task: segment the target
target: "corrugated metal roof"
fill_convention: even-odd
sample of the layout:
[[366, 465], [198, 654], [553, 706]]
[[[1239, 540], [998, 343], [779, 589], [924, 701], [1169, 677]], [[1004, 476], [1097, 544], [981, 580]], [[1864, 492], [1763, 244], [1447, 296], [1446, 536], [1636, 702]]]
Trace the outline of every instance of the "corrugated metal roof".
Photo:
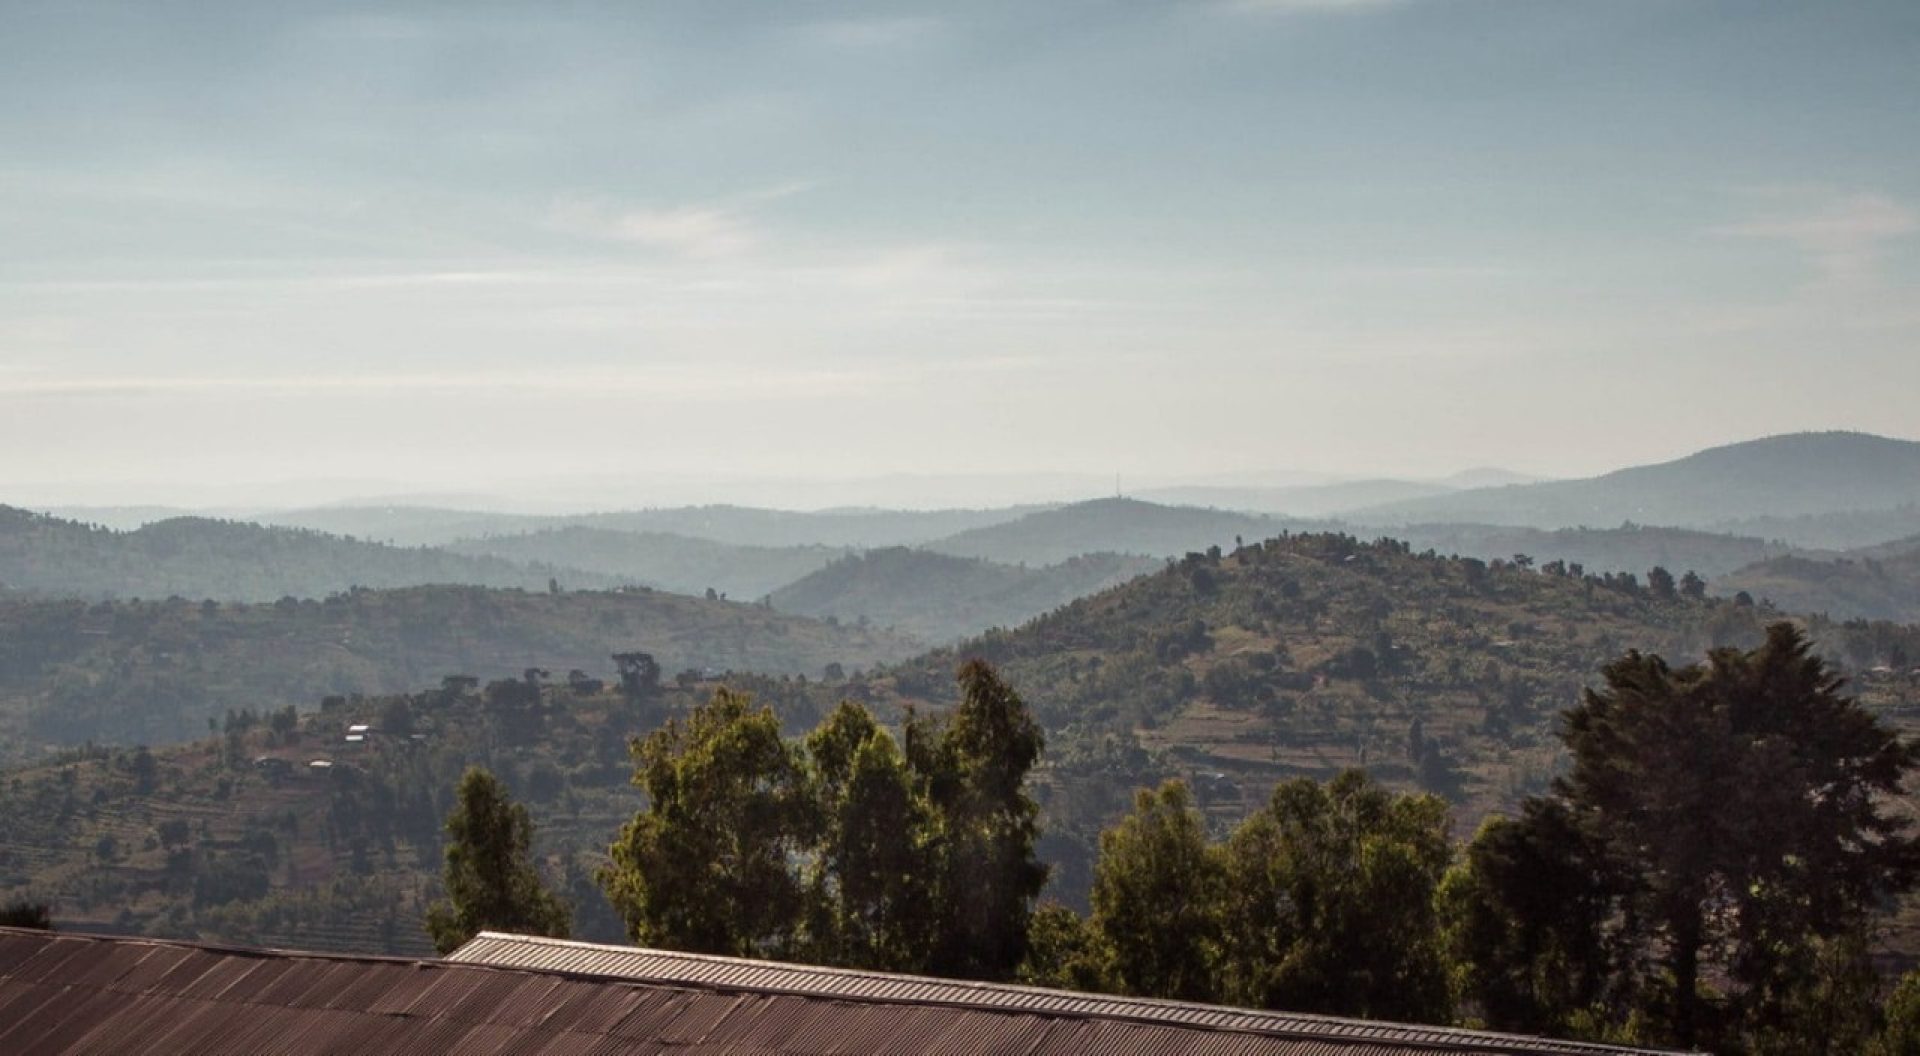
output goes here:
[[[244, 949], [138, 938], [93, 936], [0, 928], [0, 1053], [180, 1056], [345, 1056], [494, 1053], [510, 1056], [626, 1056], [639, 1053], [855, 1056], [901, 1053], [1001, 1053], [1037, 1056], [1076, 1053], [1206, 1056], [1411, 1056], [1434, 1053], [1559, 1056], [1628, 1051], [1445, 1031], [819, 969], [488, 935], [460, 953], [464, 959], [440, 961]], [[479, 953], [567, 962], [520, 966], [464, 960]], [[635, 959], [678, 977], [639, 978], [614, 969], [634, 967]]]
[[1657, 1051], [1466, 1030], [1228, 1007], [726, 957], [491, 932], [484, 932], [446, 957], [450, 961], [604, 976], [647, 982], [858, 1001], [873, 1001], [1170, 1025], [1336, 1043], [1328, 1052], [1439, 1051], [1521, 1054], [1525, 1056], [1590, 1056]]

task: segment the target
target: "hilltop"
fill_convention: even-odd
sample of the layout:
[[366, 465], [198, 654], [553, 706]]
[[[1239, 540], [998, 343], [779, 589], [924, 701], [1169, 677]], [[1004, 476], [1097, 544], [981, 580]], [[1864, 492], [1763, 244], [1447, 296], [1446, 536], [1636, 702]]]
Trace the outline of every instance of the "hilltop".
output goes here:
[[323, 695], [394, 693], [457, 673], [485, 679], [519, 674], [527, 669], [605, 671], [612, 653], [637, 650], [652, 654], [667, 673], [711, 669], [818, 675], [830, 662], [851, 670], [910, 655], [918, 646], [904, 636], [777, 613], [768, 608], [651, 591], [539, 593], [466, 587], [424, 587], [393, 590], [357, 590], [316, 601], [287, 599], [271, 605], [227, 605], [179, 600], [159, 602], [0, 601], [0, 759], [31, 757], [48, 747], [88, 742], [161, 744], [196, 737], [229, 709], [310, 706]]
[[452, 542], [445, 549], [458, 554], [490, 556], [520, 563], [568, 567], [627, 582], [636, 582], [682, 593], [703, 593], [710, 588], [723, 595], [746, 599], [756, 599], [822, 568], [847, 551], [825, 546], [768, 547], [726, 543], [664, 532], [626, 531], [573, 525], [513, 535], [498, 535]]
[[1107, 553], [1075, 557], [1056, 565], [1026, 568], [908, 548], [889, 548], [848, 556], [772, 594], [769, 600], [776, 610], [848, 621], [864, 619], [911, 635], [930, 643], [943, 643], [994, 627], [1012, 627], [1075, 598], [1098, 591], [1162, 566], [1157, 559]]
[[1884, 511], [1911, 504], [1920, 496], [1920, 443], [1848, 431], [1781, 435], [1713, 448], [1666, 463], [1628, 468], [1592, 478], [1468, 490], [1452, 494], [1384, 504], [1352, 512], [1350, 518], [1367, 523], [1471, 522], [1553, 528], [1617, 524], [1623, 522], [1704, 528], [1750, 518], [1788, 519], [1847, 511]]
[[962, 557], [972, 557], [1008, 564], [1054, 564], [1082, 554], [1105, 552], [1167, 557], [1216, 546], [1233, 546], [1237, 538], [1260, 538], [1301, 526], [1301, 522], [1241, 512], [1182, 506], [1169, 506], [1125, 498], [1109, 498], [1035, 512], [1011, 521], [972, 529], [925, 544], [927, 549]]
[[93, 599], [182, 596], [230, 601], [269, 601], [288, 596], [313, 598], [357, 587], [377, 588], [452, 583], [509, 588], [543, 589], [556, 575], [578, 587], [611, 586], [617, 579], [545, 565], [526, 565], [494, 557], [458, 555], [431, 549], [407, 549], [310, 531], [191, 517], [156, 522], [122, 532], [0, 505], [0, 585], [18, 593]]
[[[1049, 732], [1048, 808], [1068, 890], [1083, 882], [1097, 829], [1125, 809], [1131, 790], [1173, 775], [1186, 776], [1217, 823], [1226, 825], [1262, 801], [1275, 781], [1300, 774], [1324, 778], [1347, 766], [1363, 766], [1389, 782], [1441, 792], [1459, 804], [1458, 824], [1469, 832], [1481, 816], [1543, 789], [1561, 762], [1555, 724], [1602, 665], [1630, 647], [1684, 661], [1718, 645], [1752, 646], [1778, 611], [1705, 597], [1659, 596], [1633, 576], [1575, 576], [1566, 567], [1439, 557], [1392, 541], [1367, 543], [1339, 535], [1300, 535], [1184, 559], [1176, 565], [1073, 603], [1013, 631], [995, 632], [888, 670], [886, 682], [899, 701], [931, 707], [943, 699], [946, 674], [961, 657], [979, 656], [998, 666], [1033, 706]], [[1816, 618], [1806, 621], [1822, 649], [1856, 674], [1900, 654], [1920, 657], [1920, 628], [1836, 623]], [[1920, 685], [1871, 688], [1887, 707], [1920, 703]]]
[[1747, 566], [1715, 582], [1721, 593], [1744, 591], [1755, 597], [1764, 597], [1792, 611], [1825, 613], [1837, 619], [1889, 620], [1904, 623], [1920, 623], [1920, 536], [1837, 556], [1787, 555]]

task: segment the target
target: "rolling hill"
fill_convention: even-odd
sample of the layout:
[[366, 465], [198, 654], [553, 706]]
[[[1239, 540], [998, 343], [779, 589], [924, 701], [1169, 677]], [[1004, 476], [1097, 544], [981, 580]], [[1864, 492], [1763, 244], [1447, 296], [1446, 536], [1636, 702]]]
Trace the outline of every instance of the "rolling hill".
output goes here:
[[776, 610], [845, 621], [865, 619], [932, 643], [944, 643], [994, 627], [1012, 627], [1078, 597], [1090, 594], [1162, 566], [1158, 559], [1107, 553], [1087, 555], [1039, 568], [1025, 568], [907, 548], [890, 548], [849, 556], [773, 593], [769, 600]]
[[560, 515], [505, 514], [406, 506], [331, 507], [260, 514], [261, 522], [419, 545], [439, 545], [461, 539], [524, 533], [546, 528], [581, 527], [627, 532], [668, 533], [742, 546], [863, 548], [917, 544], [969, 529], [1016, 519], [1040, 507], [1011, 507], [995, 509], [897, 510], [863, 508], [796, 511], [726, 505], [707, 505]]
[[[1402, 545], [1311, 534], [1185, 560], [1008, 630], [836, 683], [746, 675], [728, 680], [773, 704], [790, 735], [809, 727], [841, 697], [863, 700], [890, 723], [908, 706], [937, 709], [951, 704], [953, 664], [964, 655], [996, 662], [1042, 719], [1049, 740], [1035, 791], [1045, 806], [1042, 854], [1056, 866], [1054, 893], [1073, 902], [1085, 897], [1096, 832], [1126, 809], [1133, 789], [1181, 774], [1217, 826], [1237, 820], [1281, 778], [1360, 765], [1394, 785], [1435, 789], [1458, 804], [1455, 831], [1545, 785], [1560, 764], [1556, 718], [1604, 661], [1633, 646], [1684, 659], [1715, 643], [1752, 643], [1775, 612], [1711, 599], [1657, 598], [1618, 579], [1585, 578], [1413, 554]], [[488, 764], [534, 812], [542, 855], [580, 909], [584, 935], [616, 938], [619, 930], [589, 878], [615, 827], [638, 807], [625, 741], [705, 697], [715, 683], [694, 677], [638, 702], [592, 685], [507, 678], [484, 687], [458, 684], [387, 698], [336, 697], [290, 725], [239, 715], [217, 737], [152, 751], [79, 747], [0, 781], [0, 896], [52, 898], [60, 919], [76, 925], [239, 942], [418, 952], [418, 920], [439, 871], [439, 828], [462, 766]], [[1920, 629], [1807, 621], [1821, 646], [1855, 673], [1854, 692], [1904, 725], [1920, 710], [1920, 680], [1875, 672], [1893, 649], [1920, 651]], [[642, 594], [642, 602], [693, 603], [726, 617], [765, 611]], [[348, 725], [373, 727], [361, 742], [345, 741]], [[485, 591], [460, 604], [499, 603]]]
[[1379, 505], [1350, 513], [1350, 519], [1373, 524], [1468, 522], [1553, 528], [1614, 525], [1625, 521], [1666, 526], [1707, 527], [1750, 518], [1788, 519], [1844, 511], [1884, 511], [1915, 503], [1920, 497], [1920, 442], [1845, 432], [1782, 435], [1714, 448], [1666, 463], [1624, 469], [1594, 478], [1480, 489]]
[[1217, 546], [1232, 547], [1237, 538], [1261, 538], [1310, 523], [1224, 510], [1155, 504], [1125, 497], [1095, 500], [1031, 513], [1012, 521], [971, 529], [925, 544], [925, 549], [963, 557], [971, 557], [1007, 564], [1052, 565], [1082, 554], [1103, 552], [1168, 557]]
[[0, 584], [17, 593], [94, 599], [179, 596], [240, 601], [269, 601], [288, 596], [313, 598], [358, 587], [381, 588], [441, 583], [544, 589], [551, 577], [562, 576], [570, 587], [612, 586], [618, 579], [546, 566], [528, 566], [493, 557], [458, 555], [431, 549], [406, 549], [309, 531], [199, 518], [173, 518], [128, 531], [100, 528], [9, 507], [0, 507]]
[[634, 532], [575, 525], [513, 535], [500, 535], [456, 541], [444, 547], [454, 553], [499, 558], [520, 563], [570, 567], [628, 582], [642, 583], [681, 593], [704, 593], [708, 588], [735, 598], [754, 599], [819, 570], [846, 552], [827, 546], [767, 547], [727, 543], [662, 532]]
[[762, 606], [723, 602], [648, 590], [550, 593], [461, 587], [424, 587], [382, 591], [358, 590], [317, 601], [285, 600], [269, 605], [163, 602], [0, 601], [0, 759], [20, 759], [87, 742], [156, 745], [196, 737], [228, 709], [312, 705], [323, 696], [400, 692], [458, 672], [484, 679], [519, 674], [530, 667], [605, 673], [612, 653], [634, 650], [651, 653], [666, 672], [710, 669], [817, 675], [831, 662], [853, 670], [909, 655], [920, 646], [901, 635], [778, 613]]
[[1752, 564], [1714, 582], [1715, 590], [1727, 594], [1743, 591], [1756, 598], [1765, 598], [1790, 611], [1824, 613], [1836, 619], [1886, 620], [1920, 624], [1920, 536], [1836, 556], [1791, 554]]
[[[1685, 661], [1718, 644], [1753, 645], [1778, 611], [1709, 598], [1659, 597], [1626, 577], [1558, 574], [1497, 563], [1422, 555], [1400, 543], [1315, 534], [1275, 539], [1215, 556], [1201, 555], [1057, 610], [1013, 631], [995, 632], [888, 670], [887, 683], [900, 702], [931, 706], [945, 699], [947, 674], [961, 657], [979, 656], [995, 664], [1026, 697], [1048, 730], [1050, 845], [1069, 891], [1084, 883], [1098, 828], [1125, 810], [1132, 788], [1183, 775], [1221, 826], [1262, 802], [1275, 781], [1300, 774], [1326, 778], [1346, 766], [1363, 766], [1390, 782], [1442, 792], [1459, 804], [1459, 829], [1544, 787], [1561, 762], [1555, 724], [1602, 664], [1632, 647]], [[1920, 657], [1920, 628], [1813, 620], [1806, 621], [1822, 648], [1856, 674], [1901, 654]], [[1885, 708], [1920, 705], [1920, 684], [1871, 687]]]

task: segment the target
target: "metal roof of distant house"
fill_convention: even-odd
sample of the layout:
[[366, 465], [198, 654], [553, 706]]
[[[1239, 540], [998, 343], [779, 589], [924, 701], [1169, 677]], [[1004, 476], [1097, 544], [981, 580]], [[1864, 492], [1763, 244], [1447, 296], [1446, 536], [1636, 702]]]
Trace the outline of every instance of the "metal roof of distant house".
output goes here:
[[[1198, 1056], [1428, 1056], [1439, 1054], [1583, 1056], [1632, 1050], [1477, 1033], [1097, 996], [486, 935], [444, 961], [317, 954], [0, 928], [0, 1052], [28, 1054], [256, 1054], [489, 1053], [551, 1056], [654, 1053], [796, 1056], [800, 1054], [1001, 1053], [1043, 1056], [1060, 1053], [1188, 1054]], [[543, 962], [526, 966], [475, 962], [479, 957]]]

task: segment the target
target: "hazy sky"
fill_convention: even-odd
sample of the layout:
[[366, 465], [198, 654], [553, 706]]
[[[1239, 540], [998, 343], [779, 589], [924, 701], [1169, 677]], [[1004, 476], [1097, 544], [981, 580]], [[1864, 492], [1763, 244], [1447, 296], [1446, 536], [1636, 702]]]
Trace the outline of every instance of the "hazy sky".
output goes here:
[[1253, 479], [1284, 470], [1436, 475], [1487, 462], [1545, 474], [1582, 474], [1759, 434], [1833, 426], [1920, 437], [1920, 4], [1593, 0], [1196, 0], [1192, 2], [447, 4], [0, 3], [0, 501], [195, 501], [221, 487], [297, 479], [315, 495], [371, 488], [511, 492], [563, 477], [644, 499], [648, 480], [1038, 473]]

